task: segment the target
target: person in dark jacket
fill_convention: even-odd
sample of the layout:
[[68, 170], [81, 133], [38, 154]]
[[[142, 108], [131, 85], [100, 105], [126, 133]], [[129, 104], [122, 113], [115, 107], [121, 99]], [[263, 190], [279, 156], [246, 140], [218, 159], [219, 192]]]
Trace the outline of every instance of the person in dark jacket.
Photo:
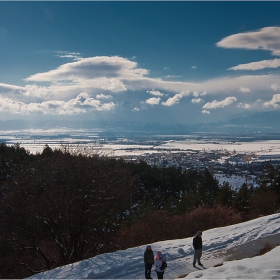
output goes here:
[[146, 280], [147, 279], [152, 279], [151, 276], [151, 270], [154, 263], [154, 255], [152, 250], [151, 245], [148, 245], [146, 248], [146, 250], [144, 254], [145, 273]]
[[202, 232], [200, 231], [198, 231], [196, 235], [193, 239], [193, 247], [195, 252], [194, 253], [193, 265], [195, 268], [196, 262], [197, 260], [198, 264], [198, 265], [203, 266], [201, 262], [200, 263], [200, 259], [202, 255]]

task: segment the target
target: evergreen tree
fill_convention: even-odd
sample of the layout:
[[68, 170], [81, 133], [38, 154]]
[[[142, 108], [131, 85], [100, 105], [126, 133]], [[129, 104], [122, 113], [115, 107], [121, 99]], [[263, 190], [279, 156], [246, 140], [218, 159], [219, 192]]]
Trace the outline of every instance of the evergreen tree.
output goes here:
[[235, 198], [233, 202], [233, 206], [240, 212], [245, 215], [249, 213], [250, 209], [251, 203], [250, 204], [251, 199], [255, 193], [255, 188], [251, 185], [244, 183], [241, 188], [237, 191]]
[[262, 169], [262, 174], [260, 175], [258, 179], [259, 189], [265, 191], [273, 191], [278, 197], [280, 203], [280, 167], [274, 167], [274, 166], [270, 160], [269, 162], [267, 162], [263, 170]]
[[233, 203], [236, 193], [232, 188], [232, 186], [228, 183], [230, 182], [223, 182], [223, 184], [221, 187], [217, 196], [217, 203], [223, 205], [223, 206], [227, 206], [231, 208], [233, 205]]

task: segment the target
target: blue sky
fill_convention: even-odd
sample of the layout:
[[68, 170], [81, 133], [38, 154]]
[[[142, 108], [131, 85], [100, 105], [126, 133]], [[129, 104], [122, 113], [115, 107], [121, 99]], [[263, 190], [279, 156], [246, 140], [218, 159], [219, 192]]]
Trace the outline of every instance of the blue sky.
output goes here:
[[46, 1], [32, 2], [0, 2], [0, 120], [13, 119], [57, 119], [122, 121], [129, 122], [180, 124], [204, 123], [225, 120], [237, 116], [272, 110], [280, 110], [280, 2], [222, 2], [179, 1], [175, 2], [95, 2], [50, 2]]

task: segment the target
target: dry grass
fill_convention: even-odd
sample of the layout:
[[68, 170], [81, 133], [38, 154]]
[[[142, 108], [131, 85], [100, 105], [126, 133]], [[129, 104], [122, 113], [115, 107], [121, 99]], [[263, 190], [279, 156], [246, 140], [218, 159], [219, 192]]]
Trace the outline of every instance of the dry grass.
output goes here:
[[270, 251], [279, 245], [280, 244], [275, 245], [269, 244], [271, 243], [266, 242], [263, 248], [261, 249], [260, 250], [257, 254], [257, 256], [263, 255]]

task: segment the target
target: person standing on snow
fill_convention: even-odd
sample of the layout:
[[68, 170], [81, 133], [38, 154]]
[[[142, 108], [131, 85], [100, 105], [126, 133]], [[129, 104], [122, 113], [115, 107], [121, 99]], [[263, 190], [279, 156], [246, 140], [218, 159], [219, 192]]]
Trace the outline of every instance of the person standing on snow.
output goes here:
[[193, 239], [193, 243], [194, 251], [193, 267], [195, 267], [196, 263], [197, 260], [198, 264], [198, 265], [203, 266], [203, 265], [200, 261], [200, 259], [202, 255], [202, 231], [198, 231], [196, 235]]
[[166, 255], [161, 253], [162, 252], [158, 251], [155, 257], [155, 270], [157, 274], [158, 279], [163, 279], [164, 272], [165, 271], [161, 269], [163, 261], [166, 261]]
[[151, 276], [151, 270], [154, 263], [154, 255], [152, 250], [151, 245], [148, 245], [146, 248], [146, 250], [144, 254], [145, 271], [145, 275], [146, 279], [152, 279]]

